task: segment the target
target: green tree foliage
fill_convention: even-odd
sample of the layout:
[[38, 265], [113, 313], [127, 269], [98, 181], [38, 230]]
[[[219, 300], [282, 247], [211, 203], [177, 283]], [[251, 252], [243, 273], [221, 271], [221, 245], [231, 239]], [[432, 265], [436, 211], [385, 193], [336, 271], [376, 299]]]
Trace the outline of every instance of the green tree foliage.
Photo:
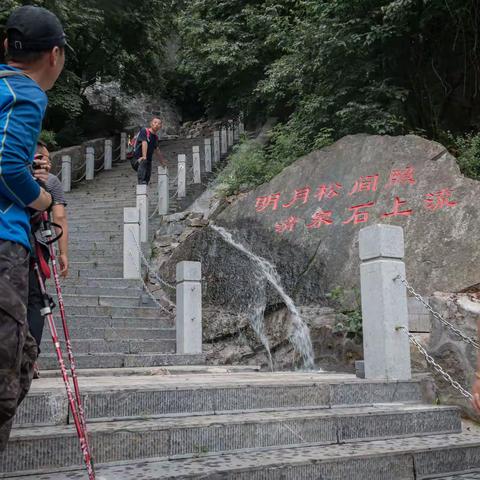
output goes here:
[[99, 79], [106, 80], [118, 80], [126, 90], [146, 92], [163, 91], [166, 85], [165, 74], [165, 46], [171, 33], [175, 0], [151, 0], [147, 2], [127, 0], [2, 0], [0, 7], [0, 26], [4, 23], [13, 9], [24, 4], [32, 4], [42, 6], [57, 14], [63, 24], [74, 53], [67, 51], [67, 61], [65, 70], [53, 90], [49, 93], [50, 105], [45, 125], [49, 129], [58, 130], [65, 124], [70, 123], [73, 131], [79, 127], [74, 120], [86, 112], [85, 89]]
[[191, 76], [203, 100], [212, 112], [222, 112], [226, 105], [232, 111], [241, 107], [252, 113], [268, 113], [277, 115], [294, 130], [320, 132], [323, 128], [332, 129], [335, 137], [358, 132], [394, 134], [420, 130], [435, 139], [443, 129], [456, 131], [474, 127], [478, 124], [480, 84], [480, 4], [475, 0], [229, 0], [212, 2], [208, 0], [191, 0], [180, 15], [178, 23], [182, 42], [180, 69]]

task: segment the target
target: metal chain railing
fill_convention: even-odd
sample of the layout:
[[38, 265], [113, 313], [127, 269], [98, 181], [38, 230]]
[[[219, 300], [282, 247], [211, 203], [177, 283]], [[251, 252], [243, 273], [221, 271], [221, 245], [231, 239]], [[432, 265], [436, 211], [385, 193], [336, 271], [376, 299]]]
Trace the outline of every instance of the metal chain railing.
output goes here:
[[[163, 306], [158, 300], [152, 293], [148, 287], [148, 286], [142, 276], [141, 271], [139, 271], [139, 276], [144, 288], [144, 289], [149, 296], [157, 306], [159, 308], [163, 311], [169, 315], [174, 315], [174, 313]], [[132, 249], [128, 252], [132, 259], [133, 262], [134, 260], [134, 255]]]
[[426, 350], [416, 338], [413, 334], [409, 332], [407, 328], [402, 326], [403, 327], [397, 327], [397, 331], [401, 331], [408, 336], [409, 340], [420, 352], [424, 357], [428, 364], [431, 365], [436, 372], [464, 397], [467, 399], [472, 400], [473, 398], [472, 394], [464, 388], [445, 371]]
[[81, 177], [75, 180], [71, 180], [73, 181], [71, 183], [75, 184], [80, 182], [86, 178], [86, 173], [84, 173]]
[[162, 279], [158, 274], [151, 266], [142, 251], [141, 247], [138, 242], [137, 239], [133, 233], [134, 232], [130, 232], [140, 256], [141, 259], [145, 266], [146, 266], [148, 273], [153, 273], [154, 276], [158, 282], [169, 288], [176, 291], [176, 287], [168, 282]]
[[417, 300], [421, 302], [428, 311], [439, 321], [456, 335], [468, 344], [472, 345], [475, 349], [480, 350], [480, 345], [478, 341], [466, 335], [460, 330], [451, 323], [444, 318], [430, 306], [426, 300], [419, 294], [413, 288], [406, 279], [399, 275], [393, 280], [400, 280], [405, 286], [408, 292], [412, 294]]
[[74, 172], [81, 171], [79, 170], [85, 169], [86, 165], [86, 159], [80, 166], [76, 166], [78, 167], [72, 169], [72, 172]]
[[49, 172], [56, 176], [59, 177], [60, 177], [63, 171], [63, 164], [62, 166], [58, 172], [57, 173]]

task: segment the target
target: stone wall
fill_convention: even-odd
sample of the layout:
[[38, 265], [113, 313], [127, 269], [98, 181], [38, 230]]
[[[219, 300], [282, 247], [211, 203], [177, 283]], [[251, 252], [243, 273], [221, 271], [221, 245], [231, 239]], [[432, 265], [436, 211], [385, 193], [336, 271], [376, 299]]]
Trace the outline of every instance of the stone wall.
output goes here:
[[179, 131], [181, 119], [181, 115], [179, 111], [173, 103], [163, 98], [159, 97], [141, 94], [127, 94], [121, 90], [120, 85], [116, 82], [110, 82], [108, 83], [98, 83], [90, 87], [86, 90], [85, 94], [90, 104], [93, 108], [103, 112], [110, 113], [112, 109], [112, 102], [117, 101], [124, 111], [129, 113], [128, 124], [135, 129], [148, 125], [152, 117], [160, 117], [164, 125], [160, 134], [167, 135], [177, 135]]
[[70, 147], [50, 153], [50, 156], [52, 164], [52, 173], [57, 174], [59, 173], [62, 167], [62, 156], [69, 155], [72, 161], [72, 182], [74, 182], [82, 177], [85, 172], [85, 167], [82, 167], [85, 161], [86, 147], [93, 147], [95, 150], [95, 168], [99, 168], [103, 163], [102, 157], [104, 153], [105, 145], [105, 140], [110, 139], [113, 143], [114, 159], [117, 157], [119, 152], [114, 151], [118, 148], [120, 141], [120, 136], [114, 136], [116, 137], [93, 139], [76, 146]]

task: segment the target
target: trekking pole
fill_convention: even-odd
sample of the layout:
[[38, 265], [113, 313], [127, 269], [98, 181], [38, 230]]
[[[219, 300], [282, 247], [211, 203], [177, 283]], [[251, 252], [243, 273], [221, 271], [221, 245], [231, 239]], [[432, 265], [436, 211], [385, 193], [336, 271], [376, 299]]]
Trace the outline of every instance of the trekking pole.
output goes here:
[[56, 255], [54, 244], [52, 228], [52, 224], [48, 212], [42, 212], [42, 233], [48, 245], [57, 295], [59, 309], [65, 338], [67, 351], [73, 383], [78, 410], [88, 448], [90, 451], [89, 444], [85, 413], [79, 387], [75, 361], [72, 346], [71, 339], [66, 318], [66, 314], [57, 266]]
[[67, 371], [63, 357], [57, 332], [53, 317], [51, 300], [46, 290], [44, 282], [39, 269], [38, 263], [35, 260], [33, 266], [42, 297], [44, 306], [40, 312], [47, 320], [54, 345], [62, 376], [65, 386], [68, 400], [80, 444], [81, 449], [87, 470], [89, 480], [95, 480], [95, 474], [92, 460], [89, 448], [83, 428], [78, 414]]

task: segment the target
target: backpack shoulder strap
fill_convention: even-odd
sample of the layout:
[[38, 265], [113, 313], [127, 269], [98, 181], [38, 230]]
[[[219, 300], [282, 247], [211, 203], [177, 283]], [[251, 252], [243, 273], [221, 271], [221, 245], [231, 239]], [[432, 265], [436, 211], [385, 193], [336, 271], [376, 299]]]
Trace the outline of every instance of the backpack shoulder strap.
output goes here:
[[15, 76], [20, 76], [29, 77], [23, 72], [15, 71], [5, 70], [0, 70], [0, 78], [10, 77]]

